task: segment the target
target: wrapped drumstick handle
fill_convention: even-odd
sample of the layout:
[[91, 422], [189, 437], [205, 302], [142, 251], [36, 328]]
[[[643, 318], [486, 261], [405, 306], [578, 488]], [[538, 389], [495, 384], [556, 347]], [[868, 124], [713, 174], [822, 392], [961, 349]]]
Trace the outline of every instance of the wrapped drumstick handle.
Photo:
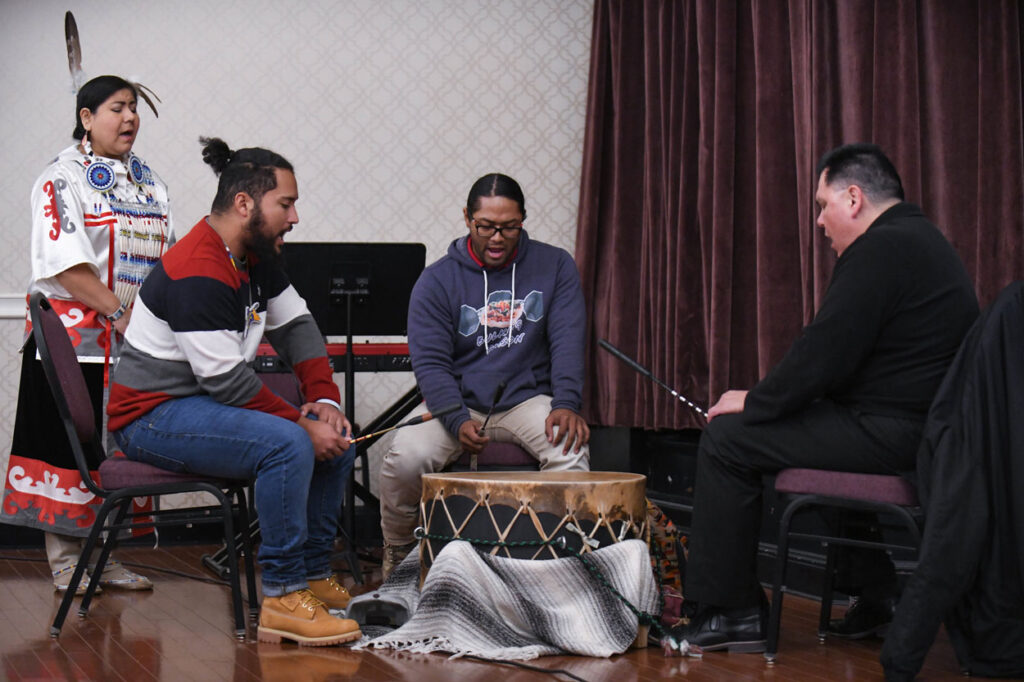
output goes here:
[[460, 404], [452, 404], [434, 412], [427, 412], [423, 414], [409, 419], [397, 425], [352, 439], [349, 443], [354, 444], [383, 434], [396, 429], [426, 422], [453, 412], [460, 408]]
[[482, 435], [484, 428], [485, 428], [504, 392], [506, 387], [506, 381], [502, 380], [498, 385], [491, 405], [485, 417], [485, 419], [479, 431]]
[[650, 379], [663, 388], [669, 391], [670, 393], [707, 420], [708, 416], [706, 412], [688, 399], [673, 389], [663, 381], [656, 377], [647, 369], [605, 340], [601, 338], [598, 342], [600, 346], [641, 374]]

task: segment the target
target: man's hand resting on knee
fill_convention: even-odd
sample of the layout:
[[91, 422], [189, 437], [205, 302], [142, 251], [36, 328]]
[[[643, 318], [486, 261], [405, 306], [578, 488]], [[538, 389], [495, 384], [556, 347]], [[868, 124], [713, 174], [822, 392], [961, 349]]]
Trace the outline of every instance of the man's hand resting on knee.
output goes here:
[[458, 438], [460, 443], [465, 451], [471, 454], [479, 454], [490, 440], [480, 432], [482, 424], [471, 419], [462, 423], [459, 428]]
[[724, 393], [716, 404], [709, 409], [708, 414], [708, 419], [710, 420], [717, 416], [722, 414], [739, 413], [743, 411], [746, 397], [749, 391], [741, 390], [729, 390]]
[[340, 433], [328, 422], [310, 419], [306, 417], [300, 417], [298, 422], [306, 431], [313, 445], [315, 457], [318, 461], [326, 461], [342, 455], [350, 447], [350, 442], [347, 436]]
[[545, 421], [545, 432], [549, 442], [556, 446], [564, 440], [563, 454], [568, 453], [575, 443], [574, 452], [579, 452], [582, 447], [588, 443], [590, 434], [589, 427], [580, 415], [567, 408], [558, 408], [551, 411]]
[[301, 416], [305, 417], [310, 414], [315, 415], [316, 420], [329, 424], [338, 433], [344, 435], [350, 434], [352, 430], [351, 426], [345, 415], [337, 408], [333, 405], [325, 402], [312, 402], [304, 404], [301, 408]]

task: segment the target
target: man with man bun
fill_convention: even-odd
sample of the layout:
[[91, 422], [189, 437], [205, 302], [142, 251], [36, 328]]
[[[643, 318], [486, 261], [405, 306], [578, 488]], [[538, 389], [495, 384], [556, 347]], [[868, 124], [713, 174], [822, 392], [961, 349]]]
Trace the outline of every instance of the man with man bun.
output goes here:
[[[327, 609], [347, 607], [349, 595], [329, 566], [345, 487], [356, 452], [349, 440], [351, 426], [339, 408], [339, 396], [321, 334], [303, 301], [278, 263], [284, 237], [298, 221], [295, 205], [299, 195], [292, 165], [277, 153], [256, 147], [232, 151], [221, 139], [202, 139], [204, 160], [220, 177], [211, 212], [162, 257], [141, 288], [110, 390], [109, 427], [127, 458], [165, 468], [230, 479], [255, 479], [254, 496], [262, 537], [258, 556], [264, 595], [258, 630], [260, 642], [296, 641], [299, 645], [322, 646], [355, 640], [361, 636], [356, 622], [332, 616]], [[298, 376], [307, 403], [297, 408], [268, 390], [249, 366], [264, 335]]]

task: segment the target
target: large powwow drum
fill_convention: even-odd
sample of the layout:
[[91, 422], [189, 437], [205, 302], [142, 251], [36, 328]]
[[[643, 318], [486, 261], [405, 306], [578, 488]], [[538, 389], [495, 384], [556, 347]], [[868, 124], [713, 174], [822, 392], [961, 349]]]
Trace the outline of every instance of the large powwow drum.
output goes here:
[[421, 518], [422, 537], [420, 542], [421, 578], [425, 578], [434, 558], [451, 539], [470, 540], [479, 551], [505, 557], [527, 559], [549, 559], [571, 556], [628, 539], [648, 540], [649, 532], [645, 492], [646, 476], [631, 473], [566, 471], [562, 472], [481, 472], [425, 474], [422, 479]]

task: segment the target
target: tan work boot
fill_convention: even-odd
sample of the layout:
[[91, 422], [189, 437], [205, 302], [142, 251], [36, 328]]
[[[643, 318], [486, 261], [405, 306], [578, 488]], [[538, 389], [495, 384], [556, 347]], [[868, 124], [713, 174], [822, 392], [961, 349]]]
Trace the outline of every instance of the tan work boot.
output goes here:
[[352, 620], [338, 618], [330, 615], [322, 602], [309, 589], [303, 589], [278, 597], [266, 597], [262, 605], [257, 633], [259, 642], [278, 643], [283, 639], [291, 640], [302, 646], [325, 646], [357, 640], [361, 637], [361, 632], [357, 623]]
[[410, 543], [402, 545], [396, 545], [385, 543], [382, 558], [382, 578], [386, 580], [393, 571], [417, 546], [417, 540]]
[[342, 609], [346, 608], [351, 598], [350, 594], [346, 588], [340, 584], [337, 574], [333, 574], [327, 578], [308, 581], [309, 589], [317, 598], [323, 602], [328, 609]]

